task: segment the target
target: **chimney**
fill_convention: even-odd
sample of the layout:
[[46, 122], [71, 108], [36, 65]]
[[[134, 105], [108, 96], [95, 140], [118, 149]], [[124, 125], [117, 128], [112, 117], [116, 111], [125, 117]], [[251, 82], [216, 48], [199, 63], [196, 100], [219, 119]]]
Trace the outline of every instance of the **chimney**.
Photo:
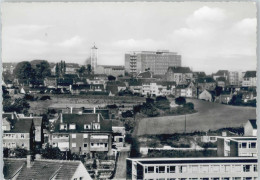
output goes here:
[[72, 115], [73, 108], [74, 107], [70, 107], [70, 112]]
[[14, 113], [11, 114], [11, 118], [13, 121], [14, 117]]
[[27, 155], [27, 168], [31, 168], [32, 166], [32, 159], [31, 155]]
[[100, 114], [98, 112], [98, 122], [100, 122]]
[[96, 111], [96, 107], [94, 107], [93, 112], [95, 115]]
[[222, 136], [227, 136], [227, 132], [225, 131], [223, 131], [222, 134]]
[[63, 116], [61, 112], [60, 115], [60, 123], [63, 123]]

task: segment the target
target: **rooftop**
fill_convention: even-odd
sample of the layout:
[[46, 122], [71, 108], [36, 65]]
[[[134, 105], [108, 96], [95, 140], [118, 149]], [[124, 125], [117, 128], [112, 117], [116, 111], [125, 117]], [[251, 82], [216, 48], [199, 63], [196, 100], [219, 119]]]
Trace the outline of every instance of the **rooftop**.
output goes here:
[[250, 119], [249, 121], [253, 128], [253, 129], [257, 129], [256, 119]]
[[246, 71], [245, 76], [244, 74], [244, 78], [256, 77], [256, 71]]
[[170, 67], [169, 66], [168, 71], [170, 70], [174, 72], [175, 73], [192, 73], [192, 72], [189, 67], [177, 67], [173, 66], [175, 67]]

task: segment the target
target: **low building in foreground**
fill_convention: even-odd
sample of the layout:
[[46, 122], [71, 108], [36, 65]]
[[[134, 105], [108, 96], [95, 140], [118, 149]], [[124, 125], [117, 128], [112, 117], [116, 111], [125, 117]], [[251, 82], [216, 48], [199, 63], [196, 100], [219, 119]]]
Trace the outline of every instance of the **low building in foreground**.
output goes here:
[[54, 180], [90, 180], [92, 179], [89, 174], [87, 170], [84, 166], [81, 161], [77, 161], [55, 160], [48, 160], [44, 159], [32, 160], [30, 156], [27, 156], [27, 159], [23, 158], [18, 159], [14, 158], [4, 158], [4, 167], [3, 169], [4, 179], [15, 180], [28, 180], [37, 179], [41, 180], [45, 179]]
[[202, 158], [127, 158], [127, 171], [126, 178], [129, 179], [159, 180], [256, 180], [258, 176], [257, 169], [257, 157], [224, 157], [220, 158], [212, 157]]

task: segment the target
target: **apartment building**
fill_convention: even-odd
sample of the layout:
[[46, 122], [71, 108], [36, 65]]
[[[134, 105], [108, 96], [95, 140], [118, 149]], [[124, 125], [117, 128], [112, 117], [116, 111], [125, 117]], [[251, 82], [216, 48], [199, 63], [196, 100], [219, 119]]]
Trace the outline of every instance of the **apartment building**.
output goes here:
[[242, 86], [245, 87], [256, 87], [257, 82], [256, 79], [256, 71], [246, 71], [243, 77]]
[[202, 158], [127, 158], [127, 171], [127, 179], [131, 179], [158, 180], [256, 180], [258, 176], [257, 169], [257, 157], [204, 157]]
[[217, 140], [217, 152], [218, 156], [222, 157], [225, 156], [237, 157], [242, 156], [249, 156], [247, 157], [257, 156], [257, 138], [255, 137], [248, 137], [244, 136], [242, 137], [218, 137]]
[[159, 50], [157, 51], [149, 51], [133, 52], [125, 54], [125, 68], [126, 72], [131, 73], [129, 74], [135, 75], [148, 69], [155, 75], [164, 75], [167, 71], [168, 67], [174, 66], [178, 67], [181, 66], [181, 56], [174, 52], [170, 52], [167, 50]]
[[166, 77], [167, 81], [173, 81], [177, 83], [175, 84], [181, 84], [189, 82], [191, 82], [193, 77], [193, 74], [189, 67], [169, 67], [166, 73]]
[[124, 76], [125, 74], [125, 67], [123, 66], [115, 66], [103, 65], [101, 66], [102, 65], [97, 66], [96, 73], [97, 74], [103, 74], [115, 76], [115, 77], [120, 76]]
[[240, 85], [239, 76], [239, 72], [237, 71], [229, 71], [229, 77], [228, 75], [229, 80], [228, 78], [229, 84], [230, 85], [235, 86], [239, 86]]
[[155, 81], [143, 81], [142, 84], [142, 95], [147, 96], [147, 95], [156, 96], [164, 96], [172, 94], [175, 94], [175, 90], [176, 84], [175, 82]]
[[85, 154], [90, 153], [90, 155], [94, 155], [97, 152], [104, 152], [111, 153], [112, 141], [112, 124], [111, 120], [104, 120], [101, 114], [95, 112], [91, 113], [82, 114], [84, 113], [74, 114], [60, 114], [59, 118], [52, 126], [51, 132], [50, 143], [52, 146], [57, 147], [62, 151], [66, 151], [70, 150], [74, 153]]
[[2, 124], [3, 132], [3, 147], [5, 148], [14, 149], [20, 147], [18, 148], [23, 148], [27, 150], [33, 150], [35, 145], [35, 129], [34, 124], [32, 118], [31, 120], [23, 119], [15, 119], [12, 121], [8, 120], [7, 118], [3, 118], [3, 126]]

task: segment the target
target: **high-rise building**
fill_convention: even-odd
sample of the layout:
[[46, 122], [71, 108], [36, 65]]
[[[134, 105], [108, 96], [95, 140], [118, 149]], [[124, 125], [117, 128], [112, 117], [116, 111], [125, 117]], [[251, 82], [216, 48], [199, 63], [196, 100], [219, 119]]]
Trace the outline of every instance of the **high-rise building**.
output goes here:
[[135, 75], [148, 69], [156, 75], [164, 75], [167, 71], [169, 66], [177, 66], [175, 67], [181, 66], [181, 56], [174, 52], [170, 52], [167, 50], [159, 50], [157, 51], [149, 51], [133, 52], [125, 54], [125, 71], [129, 73]]
[[229, 84], [232, 85], [236, 86], [240, 85], [239, 78], [239, 72], [237, 71], [230, 71], [229, 74]]
[[91, 49], [91, 65], [92, 71], [95, 75], [95, 73], [97, 66], [98, 52], [98, 48], [94, 45]]

